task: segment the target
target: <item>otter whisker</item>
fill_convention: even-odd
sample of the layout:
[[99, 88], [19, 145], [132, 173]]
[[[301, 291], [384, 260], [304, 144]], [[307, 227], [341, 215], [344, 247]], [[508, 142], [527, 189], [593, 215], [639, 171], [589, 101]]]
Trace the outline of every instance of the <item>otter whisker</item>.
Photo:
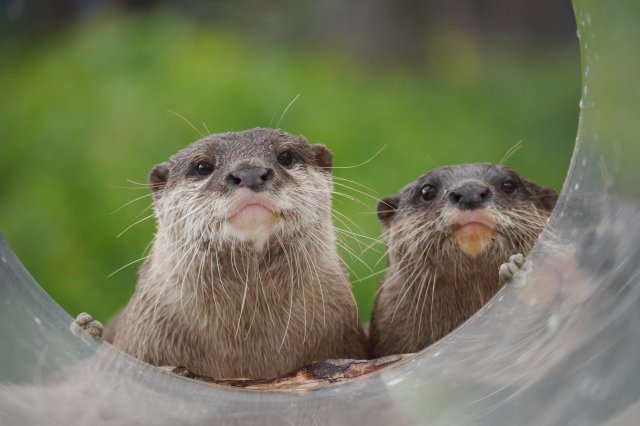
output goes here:
[[146, 217], [135, 222], [131, 225], [126, 228], [117, 235], [116, 238], [117, 238], [121, 237], [124, 233], [136, 225], [147, 220], [155, 217], [155, 214], [153, 214], [146, 216]]
[[505, 164], [518, 150], [522, 148], [523, 144], [522, 140], [520, 140], [510, 148], [509, 148], [498, 162], [498, 164]]
[[278, 128], [279, 128], [281, 122], [292, 105], [300, 98], [300, 94], [297, 94], [289, 103], [285, 108], [282, 113], [275, 127]]
[[130, 266], [144, 260], [148, 259], [150, 257], [147, 255], [144, 256], [128, 263], [109, 274], [108, 277], [109, 278], [113, 276], [117, 273]]
[[360, 256], [356, 255], [354, 251], [350, 248], [347, 241], [343, 239], [343, 236], [348, 236], [352, 238], [351, 236], [343, 234], [336, 229], [338, 231], [336, 235], [337, 241], [336, 239], [336, 244], [348, 253], [352, 259], [355, 259], [371, 272], [374, 272], [369, 265]]
[[[208, 261], [211, 254], [209, 245], [208, 244], [205, 252], [200, 254], [200, 264], [198, 270], [198, 274], [196, 280], [201, 285], [205, 288], [209, 288], [211, 292], [211, 297], [213, 302], [216, 315], [220, 321], [220, 322], [224, 322], [218, 304], [215, 287], [213, 279], [207, 276], [208, 272], [209, 271], [205, 272], [205, 263]], [[207, 286], [206, 284], [210, 284]]]
[[[181, 265], [179, 260], [174, 266], [171, 271], [167, 274], [164, 281], [159, 286], [160, 290], [155, 296], [154, 305], [152, 309], [151, 323], [155, 323], [158, 305], [168, 287], [174, 287], [169, 281], [178, 267]], [[189, 242], [185, 240], [177, 240], [182, 243], [180, 250], [184, 249]]]
[[387, 268], [384, 268], [384, 269], [377, 271], [374, 272], [368, 275], [355, 280], [352, 280], [351, 283], [354, 284], [362, 282], [386, 272]]
[[[235, 337], [237, 337], [239, 331], [242, 318], [246, 301], [247, 295], [249, 288], [249, 281], [248, 277], [249, 269], [246, 265], [245, 261], [245, 269], [247, 270], [246, 275], [243, 280], [244, 287], [238, 320], [236, 328]], [[236, 272], [237, 270], [237, 263], [236, 265]]]
[[333, 175], [334, 185], [336, 182], [335, 183], [336, 180], [348, 182], [358, 186], [368, 191], [374, 196], [377, 194], [377, 191], [363, 184], [353, 180], [348, 179], [343, 177], [337, 176]]
[[[263, 280], [257, 277], [257, 279], [264, 302], [264, 306], [265, 306], [273, 327], [275, 329], [277, 328], [274, 316], [264, 287]], [[265, 260], [265, 255], [270, 254], [270, 251], [262, 254], [258, 262], [264, 263], [262, 268], [270, 281], [274, 281], [273, 280], [270, 269], [268, 266], [269, 260]], [[280, 294], [278, 291], [278, 297]]]
[[332, 169], [348, 169], [360, 167], [368, 163], [374, 159], [385, 149], [386, 149], [386, 145], [385, 145], [379, 149], [373, 156], [361, 163], [351, 166], [335, 166], [329, 167]]
[[[342, 243], [340, 241], [336, 240], [335, 242], [337, 246], [346, 252], [354, 259], [361, 263], [366, 267], [368, 268], [370, 272], [373, 272], [365, 261], [356, 255], [354, 254], [352, 250]], [[360, 278], [356, 271], [347, 263], [345, 263], [346, 268], [348, 269], [350, 273], [358, 279]]]
[[135, 181], [131, 179], [126, 179], [127, 182], [138, 186], [136, 187], [141, 187], [144, 189], [148, 189], [152, 187], [152, 185], [148, 183], [140, 182]]
[[347, 216], [343, 213], [337, 210], [334, 210], [330, 213], [332, 213], [333, 218], [337, 220], [338, 219], [336, 215], [340, 216], [343, 220], [339, 220], [349, 231], [353, 231], [348, 227], [344, 221], [346, 221], [350, 223], [359, 231], [364, 234], [365, 231], [362, 228], [359, 224], [352, 219]]
[[[162, 291], [158, 295], [155, 302], [154, 307], [154, 314], [152, 317], [152, 322], [155, 321], [155, 315], [158, 304], [160, 298], [164, 292], [169, 286], [169, 281], [175, 272], [180, 270], [181, 266], [183, 260], [189, 252], [188, 249], [178, 260], [169, 274], [168, 273], [164, 282], [162, 286]], [[188, 241], [183, 241], [183, 243], [180, 250], [182, 251], [188, 245]], [[180, 295], [180, 299], [182, 299], [182, 290], [181, 281], [179, 280]]]
[[355, 237], [352, 239], [357, 240], [357, 238], [361, 238], [369, 240], [375, 245], [376, 244], [384, 244], [384, 241], [378, 238], [369, 237], [369, 236], [353, 232], [353, 231], [340, 228], [336, 228], [336, 232], [338, 232], [346, 235], [347, 236], [351, 236]]
[[372, 199], [377, 202], [379, 199], [377, 196], [370, 194], [367, 193], [340, 182], [334, 182], [334, 186], [335, 185], [348, 189]]
[[356, 234], [352, 231], [350, 229], [346, 223], [338, 217], [334, 215], [334, 219], [336, 220], [347, 229], [345, 230], [336, 226], [335, 225], [335, 230], [337, 234], [340, 234], [340, 236], [344, 235], [345, 237], [349, 237], [352, 240], [356, 242], [361, 251], [362, 251], [362, 244], [360, 240], [353, 234]]
[[224, 280], [222, 279], [220, 262], [219, 260], [218, 249], [214, 250], [215, 256], [216, 265], [216, 269], [218, 273], [218, 276], [221, 290], [223, 291], [227, 299], [230, 299], [230, 296], [226, 289], [226, 285], [224, 284]]
[[[256, 316], [256, 315], [259, 310], [259, 299], [260, 298], [256, 297], [252, 315], [247, 331], [245, 335], [245, 342], [249, 338]], [[258, 270], [258, 261], [256, 257], [252, 255], [250, 255], [251, 260], [253, 264], [251, 270], [256, 271]], [[251, 281], [255, 282], [257, 280], [253, 279]], [[249, 281], [248, 277], [246, 281]]]
[[332, 193], [337, 196], [340, 196], [347, 199], [347, 200], [360, 204], [366, 208], [370, 207], [367, 204], [358, 198], [354, 196], [341, 192], [333, 190]]
[[[183, 285], [191, 269], [193, 263], [199, 255], [199, 249], [202, 245], [204, 241], [204, 236], [202, 235], [195, 245], [191, 248], [189, 252], [191, 253], [191, 259], [187, 265], [183, 274]], [[202, 287], [199, 279], [196, 277], [194, 289], [194, 294], [195, 304], [198, 305], [198, 293], [200, 288]]]
[[[187, 311], [185, 308], [185, 299], [184, 295], [186, 279], [186, 274], [188, 271], [188, 269], [184, 269], [182, 264], [187, 257], [191, 254], [191, 259], [193, 259], [192, 253], [192, 249], [190, 247], [183, 255], [180, 262], [180, 267], [178, 270], [179, 294], [180, 307], [184, 318], [188, 318]], [[190, 297], [193, 297], [189, 291]], [[193, 290], [195, 291], [195, 287]]]
[[[428, 293], [428, 288], [425, 284], [429, 276], [428, 274], [423, 274], [419, 282], [417, 294], [413, 302], [410, 307], [409, 312], [412, 319], [411, 322], [411, 334], [416, 336], [415, 332], [416, 322], [418, 322], [418, 331], [420, 328], [421, 318], [418, 314], [422, 300], [423, 293]], [[419, 330], [417, 334], [419, 337]]]
[[[369, 195], [374, 196], [378, 195], [378, 191], [360, 183], [353, 180], [338, 176], [333, 176], [333, 182], [334, 186], [336, 184], [336, 180], [350, 183], [351, 184], [355, 185], [361, 188], [365, 191], [368, 191]], [[377, 198], [376, 201], [378, 201]]]
[[290, 274], [290, 280], [291, 284], [290, 289], [290, 298], [289, 309], [284, 334], [278, 350], [279, 352], [283, 346], [288, 333], [290, 323], [292, 314], [293, 306], [293, 295], [294, 281], [293, 270], [291, 260], [283, 243], [280, 237], [276, 234], [275, 236], [277, 240], [285, 255], [286, 261], [289, 267]]
[[124, 204], [111, 212], [110, 211], [110, 215], [112, 215], [126, 207], [131, 204], [135, 202], [152, 196], [152, 194], [145, 194], [145, 195], [135, 198], [132, 200]]
[[[410, 284], [404, 292], [400, 291], [401, 297], [397, 300], [395, 308], [391, 317], [391, 322], [393, 323], [395, 316], [400, 305], [408, 293], [410, 289], [415, 285], [416, 280], [412, 280], [411, 279]], [[402, 288], [406, 285], [405, 281]]]
[[[384, 247], [384, 241], [382, 240], [377, 241], [379, 242], [373, 241], [371, 241], [367, 246], [366, 245], [362, 251], [363, 255], [369, 251], [372, 250], [376, 253], [380, 254], [384, 256], [386, 254], [386, 250]], [[375, 248], [378, 245], [383, 245], [383, 247], [379, 249]]]
[[143, 215], [144, 214], [150, 209], [152, 208], [152, 205], [150, 204], [148, 205], [134, 216], [134, 219], [136, 219]]
[[200, 130], [187, 119], [183, 116], [176, 112], [168, 109], [165, 110], [165, 111], [175, 115], [180, 118], [199, 134], [201, 137], [205, 137], [205, 135], [200, 132]]
[[293, 250], [291, 253], [293, 257], [297, 272], [297, 283], [299, 288], [300, 288], [302, 299], [303, 319], [304, 323], [303, 344], [306, 343], [308, 335], [307, 316], [308, 308], [307, 310], [307, 305], [305, 287], [300, 281], [299, 277], [304, 276], [302, 272], [303, 264], [299, 259], [297, 251]]
[[303, 255], [305, 258], [305, 264], [310, 265], [313, 270], [313, 275], [318, 286], [320, 293], [322, 305], [323, 317], [323, 328], [326, 328], [326, 308], [323, 289], [322, 283], [316, 267], [316, 265], [311, 255], [306, 247], [303, 244], [301, 247]]
[[127, 182], [132, 184], [136, 186], [124, 186], [108, 184], [104, 186], [115, 189], [130, 189], [135, 190], [139, 189], [148, 190], [151, 186], [150, 184], [146, 183], [141, 183], [130, 179], [126, 179]]

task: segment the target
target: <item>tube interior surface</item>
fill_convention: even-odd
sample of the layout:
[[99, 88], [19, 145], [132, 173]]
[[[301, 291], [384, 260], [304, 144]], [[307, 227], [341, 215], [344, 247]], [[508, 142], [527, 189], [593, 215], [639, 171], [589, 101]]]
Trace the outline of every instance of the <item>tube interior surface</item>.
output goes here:
[[106, 344], [91, 343], [75, 336], [68, 330], [72, 319], [46, 294], [23, 267], [4, 240], [0, 241], [0, 424], [157, 424], [330, 425], [480, 424], [495, 425], [532, 424], [557, 425], [636, 424], [640, 416], [640, 217], [639, 192], [640, 154], [640, 3], [636, 0], [574, 0], [581, 47], [583, 88], [578, 136], [571, 166], [558, 204], [525, 269], [479, 313], [458, 330], [405, 363], [353, 382], [305, 393], [250, 392], [200, 383], [167, 374], [125, 355]]

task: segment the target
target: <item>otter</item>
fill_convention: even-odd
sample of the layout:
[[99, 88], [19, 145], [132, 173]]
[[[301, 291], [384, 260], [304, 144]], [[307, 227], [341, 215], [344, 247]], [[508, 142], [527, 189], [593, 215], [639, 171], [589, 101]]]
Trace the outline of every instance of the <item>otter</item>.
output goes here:
[[[346, 268], [336, 249], [336, 238], [331, 215], [332, 178], [332, 153], [323, 145], [311, 144], [303, 138], [275, 129], [257, 129], [211, 135], [199, 140], [172, 156], [169, 161], [155, 166], [149, 176], [157, 227], [149, 257], [141, 267], [135, 291], [127, 306], [105, 329], [105, 339], [130, 355], [157, 366], [180, 365], [197, 374], [215, 378], [269, 378], [282, 375], [311, 362], [331, 358], [366, 358], [366, 336], [360, 323]], [[91, 324], [86, 317], [80, 323]]]
[[374, 357], [419, 351], [446, 335], [462, 323], [487, 302], [524, 260], [520, 254], [527, 254], [543, 229], [557, 199], [555, 190], [535, 183], [520, 176], [507, 166], [486, 163], [449, 166], [432, 170], [404, 187], [399, 194], [382, 198], [377, 205], [377, 214], [383, 229], [383, 237], [387, 245], [388, 267], [375, 299], [370, 328], [370, 351]]

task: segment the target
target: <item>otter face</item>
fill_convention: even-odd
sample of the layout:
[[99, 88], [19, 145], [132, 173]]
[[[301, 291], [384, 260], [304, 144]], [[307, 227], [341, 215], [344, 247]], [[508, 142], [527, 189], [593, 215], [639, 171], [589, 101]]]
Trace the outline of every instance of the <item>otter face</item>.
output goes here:
[[290, 135], [280, 130], [258, 128], [246, 131], [211, 135], [198, 141], [171, 157], [170, 161], [156, 166], [149, 176], [159, 228], [182, 235], [201, 243], [228, 243], [250, 241], [261, 247], [271, 235], [294, 233], [330, 219], [332, 183], [331, 175], [332, 155], [325, 146], [309, 144], [303, 137]]
[[490, 164], [465, 164], [436, 169], [424, 175], [408, 185], [397, 195], [383, 198], [378, 204], [377, 210], [390, 250], [391, 260], [409, 250], [425, 250], [429, 259], [451, 259], [453, 255], [474, 258], [497, 250], [501, 255], [528, 252], [546, 223], [546, 219], [556, 203], [557, 195], [553, 189], [541, 186], [519, 176], [507, 166]]

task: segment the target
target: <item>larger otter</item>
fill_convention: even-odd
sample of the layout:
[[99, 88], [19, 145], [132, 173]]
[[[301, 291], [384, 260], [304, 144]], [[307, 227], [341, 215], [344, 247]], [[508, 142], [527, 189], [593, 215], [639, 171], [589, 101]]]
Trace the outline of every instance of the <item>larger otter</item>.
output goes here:
[[303, 137], [290, 135], [283, 131], [257, 128], [249, 131], [211, 135], [192, 144], [152, 170], [149, 179], [153, 194], [157, 231], [149, 258], [142, 267], [135, 292], [125, 309], [106, 331], [115, 346], [136, 357], [155, 365], [181, 365], [200, 375], [219, 378], [267, 378], [281, 375], [312, 361], [330, 358], [362, 358], [366, 356], [366, 339], [357, 316], [357, 310], [343, 262], [337, 252], [331, 216], [332, 156], [326, 146], [309, 144]]
[[370, 329], [371, 352], [375, 357], [417, 351], [443, 337], [467, 319], [494, 295], [501, 286], [498, 274], [500, 265], [516, 253], [528, 253], [544, 226], [557, 198], [554, 189], [541, 186], [519, 176], [507, 166], [490, 164], [467, 164], [440, 168], [429, 172], [403, 188], [400, 194], [384, 198], [378, 204], [378, 214], [388, 248], [389, 265], [375, 302]]

